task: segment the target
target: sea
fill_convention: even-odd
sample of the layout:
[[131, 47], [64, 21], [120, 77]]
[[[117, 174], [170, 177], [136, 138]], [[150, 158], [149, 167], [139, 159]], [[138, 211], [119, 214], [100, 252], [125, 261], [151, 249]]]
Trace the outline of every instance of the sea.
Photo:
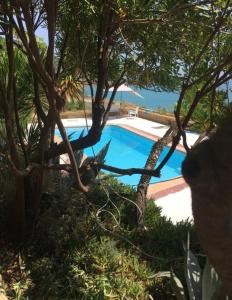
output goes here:
[[[136, 95], [132, 92], [117, 92], [115, 96], [115, 102], [124, 102], [131, 103], [137, 106], [146, 108], [153, 111], [161, 109], [164, 109], [169, 112], [172, 112], [174, 108], [179, 96], [179, 92], [169, 92], [163, 91], [159, 92], [152, 90], [148, 90], [143, 88], [139, 88], [135, 86], [130, 85], [129, 87], [132, 89], [141, 96], [142, 97], [140, 97]], [[85, 86], [85, 96], [89, 96], [91, 95], [90, 90], [88, 86]], [[111, 94], [111, 92], [110, 91], [107, 98], [110, 98]], [[94, 93], [95, 91], [95, 86], [94, 88]]]
[[[131, 92], [117, 92], [115, 98], [115, 102], [124, 102], [131, 103], [137, 106], [154, 111], [164, 110], [168, 112], [173, 112], [177, 101], [179, 97], [179, 92], [175, 92], [159, 91], [149, 90], [131, 85], [129, 86], [142, 97], [140, 97]], [[229, 97], [229, 101], [232, 102], [232, 85], [230, 81]], [[88, 86], [85, 86], [85, 96], [90, 96], [90, 90]], [[112, 94], [109, 92], [108, 99]], [[94, 91], [95, 93], [95, 86]]]

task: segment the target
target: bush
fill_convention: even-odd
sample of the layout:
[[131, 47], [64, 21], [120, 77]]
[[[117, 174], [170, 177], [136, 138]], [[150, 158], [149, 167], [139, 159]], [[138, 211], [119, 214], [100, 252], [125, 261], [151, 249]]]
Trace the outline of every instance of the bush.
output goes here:
[[[13, 251], [5, 250], [3, 259], [2, 274], [8, 286], [8, 296], [12, 299], [108, 299], [151, 299], [149, 295], [157, 299], [176, 299], [171, 293], [170, 284], [166, 279], [155, 280], [152, 274], [162, 270], [169, 270], [171, 267], [180, 278], [184, 278], [184, 253], [181, 241], [185, 241], [189, 230], [194, 241], [191, 248], [200, 251], [192, 224], [187, 221], [174, 225], [168, 220], [160, 215], [160, 209], [152, 202], [148, 202], [145, 217], [146, 231], [135, 230], [135, 207], [132, 202], [135, 197], [135, 191], [131, 188], [118, 182], [112, 178], [101, 185], [93, 188], [87, 196], [69, 187], [68, 178], [56, 179], [50, 191], [43, 196], [40, 213], [33, 236], [27, 242], [27, 246], [21, 250], [20, 258], [23, 263], [23, 268], [17, 266], [18, 256], [11, 255], [11, 265], [7, 254]], [[14, 276], [9, 276], [13, 269]]]
[[65, 104], [65, 110], [69, 111], [73, 111], [82, 110], [84, 109], [84, 105], [83, 101], [67, 101]]

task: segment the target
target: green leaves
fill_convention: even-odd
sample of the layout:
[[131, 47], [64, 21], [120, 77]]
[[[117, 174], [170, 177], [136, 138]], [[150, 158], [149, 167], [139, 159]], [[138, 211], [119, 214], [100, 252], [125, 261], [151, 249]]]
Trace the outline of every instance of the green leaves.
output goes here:
[[194, 254], [190, 250], [190, 238], [188, 233], [187, 243], [185, 247], [184, 245], [186, 257], [186, 263], [185, 267], [186, 279], [189, 295], [190, 300], [209, 300], [226, 299], [226, 295], [224, 294], [221, 281], [218, 276], [216, 272], [207, 259], [202, 275], [198, 260]]
[[[205, 132], [210, 126], [210, 124], [219, 125], [224, 118], [227, 114], [229, 109], [228, 104], [228, 95], [225, 89], [217, 90], [216, 89], [215, 93], [211, 92], [202, 98], [200, 103], [197, 106], [192, 116], [192, 123], [191, 128], [196, 131]], [[197, 91], [197, 86], [187, 91], [187, 92], [182, 105], [181, 114], [186, 115], [191, 105], [195, 95]]]
[[35, 152], [37, 151], [41, 132], [36, 119], [34, 118], [31, 123], [28, 124], [27, 121], [25, 124], [23, 129], [22, 127], [22, 133], [25, 140], [27, 144], [27, 150], [29, 157], [32, 157]]
[[105, 159], [106, 156], [109, 149], [109, 148], [111, 141], [111, 139], [99, 152], [95, 157], [95, 160], [100, 163], [104, 163]]
[[100, 168], [95, 165], [94, 166], [94, 162], [100, 163], [104, 163], [105, 158], [107, 154], [110, 144], [111, 141], [109, 141], [99, 152], [98, 154], [93, 157], [87, 157], [83, 162], [81, 166], [84, 167], [84, 171], [81, 176], [81, 178], [82, 182], [86, 185], [93, 184], [99, 183], [98, 182], [96, 179], [97, 176], [100, 171]]
[[[195, 255], [191, 252], [190, 247], [190, 239], [188, 234], [187, 242], [184, 246], [185, 252], [185, 274], [188, 291], [188, 299], [193, 300], [209, 300], [226, 299], [226, 296], [223, 290], [221, 281], [218, 276], [214, 269], [207, 260], [202, 274], [199, 264], [198, 260]], [[164, 271], [155, 274], [153, 278], [160, 278], [164, 277], [170, 279], [171, 283], [172, 290], [178, 300], [186, 300], [183, 286], [181, 282], [177, 276], [171, 271]]]
[[186, 281], [187, 283], [190, 300], [201, 300], [201, 269], [199, 265], [198, 261], [194, 254], [190, 251], [190, 238], [188, 233], [187, 243], [185, 247], [184, 245], [186, 257], [185, 267]]
[[59, 85], [59, 87], [61, 94], [65, 100], [66, 101], [72, 102], [76, 102], [81, 101], [82, 93], [83, 86], [74, 79], [73, 76], [69, 75], [70, 76], [67, 76], [63, 79], [61, 81]]
[[155, 278], [160, 278], [164, 277], [170, 279], [171, 283], [172, 289], [177, 299], [178, 300], [186, 300], [185, 294], [184, 293], [184, 289], [182, 284], [178, 277], [172, 272], [174, 271], [161, 271], [163, 272], [156, 273], [154, 277]]
[[[79, 150], [74, 152], [75, 157], [77, 164], [77, 165], [80, 169], [81, 173], [81, 179], [84, 185], [97, 184], [98, 182], [96, 178], [100, 170], [100, 168], [94, 164], [95, 162], [100, 163], [104, 163], [107, 152], [108, 152], [111, 140], [93, 157], [86, 157], [83, 150]], [[72, 186], [73, 182], [73, 176], [71, 173], [70, 178], [70, 183]], [[79, 138], [82, 138], [84, 134], [84, 129], [80, 134]]]
[[[19, 115], [20, 123], [21, 126], [31, 118], [35, 111], [34, 102], [34, 89], [33, 74], [28, 61], [28, 57], [21, 50], [22, 44], [18, 38], [14, 36], [14, 42], [19, 46], [14, 46], [14, 63], [13, 67], [14, 69], [14, 75], [16, 83], [16, 93], [17, 111]], [[9, 68], [8, 62], [8, 58], [6, 54], [6, 50], [5, 39], [0, 38], [0, 45], [3, 47], [0, 47], [0, 74], [1, 80], [6, 87], [7, 84]], [[42, 61], [46, 52], [46, 46], [43, 41], [39, 40], [38, 44], [41, 57]], [[46, 112], [47, 106], [47, 102], [45, 92], [40, 89], [39, 92], [42, 105]], [[2, 111], [1, 105], [2, 100], [0, 98], [0, 115]]]
[[[77, 166], [80, 167], [83, 161], [84, 155], [84, 151], [82, 150], [76, 150], [78, 151], [74, 151], [74, 155], [77, 163]], [[84, 128], [80, 134], [79, 139], [83, 137], [84, 133]], [[68, 136], [69, 140], [71, 138], [72, 134]]]
[[[206, 300], [210, 299], [212, 300], [223, 299], [221, 298], [219, 298], [223, 295], [223, 291], [222, 284], [215, 270], [209, 262], [208, 258], [207, 260], [204, 269], [202, 277], [202, 300]], [[226, 297], [224, 298], [225, 300], [226, 298]]]

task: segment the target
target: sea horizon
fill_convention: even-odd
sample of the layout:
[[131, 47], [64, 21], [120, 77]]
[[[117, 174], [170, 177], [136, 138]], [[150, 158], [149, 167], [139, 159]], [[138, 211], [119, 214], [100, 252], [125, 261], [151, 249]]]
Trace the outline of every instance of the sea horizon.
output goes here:
[[[168, 111], [168, 112], [172, 112], [179, 97], [179, 93], [177, 92], [171, 92], [163, 91], [159, 92], [142, 88], [139, 88], [135, 86], [129, 85], [134, 91], [143, 97], [143, 98], [140, 97], [130, 92], [121, 92], [121, 91], [116, 93], [114, 101], [117, 102], [125, 102], [133, 104], [137, 106], [152, 110], [164, 109]], [[91, 95], [89, 86], [85, 86], [84, 92], [87, 97]], [[110, 91], [107, 98], [111, 98], [110, 97], [112, 93]], [[94, 88], [94, 93], [95, 91], [95, 86]]]
[[[178, 100], [180, 92], [176, 91], [158, 91], [150, 90], [138, 87], [131, 85], [127, 85], [144, 98], [142, 98], [136, 95], [131, 92], [121, 92], [121, 91], [116, 93], [114, 101], [117, 102], [124, 102], [133, 104], [137, 106], [142, 107], [154, 111], [161, 110], [165, 110], [168, 112], [173, 112], [176, 104]], [[91, 95], [89, 86], [85, 86], [84, 91], [86, 97]], [[230, 88], [229, 93], [229, 101], [232, 102], [232, 93]], [[110, 97], [112, 93], [110, 91], [107, 98], [111, 98]], [[94, 85], [94, 93], [96, 89]]]

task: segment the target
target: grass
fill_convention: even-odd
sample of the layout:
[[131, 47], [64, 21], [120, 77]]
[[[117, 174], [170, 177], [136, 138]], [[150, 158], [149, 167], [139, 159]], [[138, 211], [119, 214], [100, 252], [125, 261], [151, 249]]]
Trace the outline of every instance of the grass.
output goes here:
[[6, 243], [2, 243], [0, 257], [0, 269], [9, 299], [27, 300], [46, 299], [56, 300], [61, 299], [140, 299], [176, 299], [172, 293], [169, 281], [165, 279], [154, 279], [153, 274], [161, 271], [173, 269], [176, 274], [184, 281], [183, 254], [182, 241], [186, 240], [187, 232], [190, 231], [192, 240], [192, 248], [197, 254], [200, 250], [194, 228], [190, 222], [182, 222], [175, 225], [169, 220], [160, 216], [160, 209], [151, 202], [147, 206], [145, 218], [146, 231], [142, 231], [135, 228], [135, 207], [131, 202], [124, 200], [128, 198], [133, 200], [135, 196], [135, 191], [129, 187], [119, 183], [111, 178], [105, 186], [95, 186], [88, 195], [84, 195], [71, 188], [68, 179], [55, 179], [52, 187], [43, 196], [40, 214], [33, 234], [24, 245], [16, 249]]

